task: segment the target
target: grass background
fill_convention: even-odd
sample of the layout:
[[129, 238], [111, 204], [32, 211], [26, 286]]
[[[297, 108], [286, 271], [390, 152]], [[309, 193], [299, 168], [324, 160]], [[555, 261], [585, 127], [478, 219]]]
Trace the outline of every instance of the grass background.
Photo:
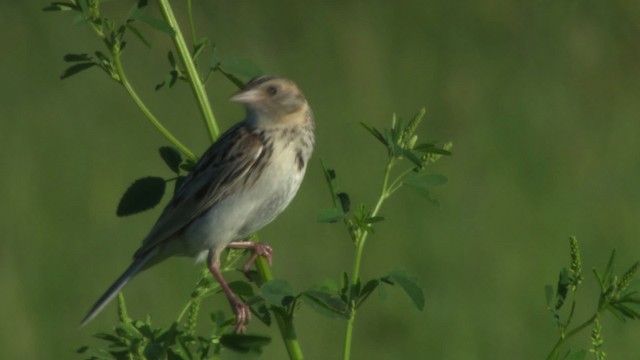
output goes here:
[[[351, 270], [352, 247], [341, 226], [316, 223], [316, 211], [330, 203], [320, 169], [320, 158], [337, 170], [342, 188], [351, 193], [354, 202], [372, 202], [378, 190], [385, 155], [383, 148], [358, 125], [361, 120], [379, 127], [388, 126], [393, 111], [406, 118], [425, 105], [428, 119], [420, 131], [424, 139], [453, 140], [455, 153], [432, 169], [448, 176], [451, 182], [435, 192], [443, 205], [435, 208], [407, 188], [389, 202], [382, 213], [387, 218], [367, 244], [362, 271], [366, 279], [403, 267], [419, 275], [428, 300], [424, 312], [417, 312], [399, 291], [391, 291], [386, 302], [373, 297], [359, 314], [355, 330], [353, 358], [536, 359], [545, 357], [558, 336], [545, 308], [543, 285], [556, 282], [559, 269], [569, 261], [567, 236], [576, 234], [582, 246], [587, 280], [577, 314], [578, 321], [596, 306], [596, 291], [589, 268], [604, 266], [612, 248], [619, 249], [619, 272], [639, 258], [640, 92], [640, 7], [626, 1], [406, 1], [396, 4], [387, 2], [283, 1], [263, 2], [199, 1], [194, 5], [200, 34], [215, 40], [222, 58], [241, 57], [253, 59], [266, 73], [283, 75], [299, 82], [317, 115], [317, 148], [304, 184], [290, 208], [260, 235], [275, 248], [274, 273], [301, 289]], [[101, 46], [87, 27], [72, 25], [71, 15], [40, 12], [46, 2], [0, 2], [2, 84], [0, 114], [1, 167], [0, 244], [0, 349], [5, 358], [72, 359], [78, 346], [97, 343], [90, 334], [109, 328], [116, 318], [113, 305], [84, 330], [76, 327], [89, 306], [128, 264], [131, 256], [160, 211], [119, 219], [114, 213], [120, 196], [134, 178], [150, 175], [170, 176], [155, 150], [167, 143], [146, 121], [123, 90], [96, 68], [60, 82], [64, 53], [92, 52]], [[198, 154], [209, 144], [190, 92], [184, 84], [157, 92], [152, 89], [168, 71], [165, 56], [170, 44], [163, 33], [141, 27], [154, 46], [149, 50], [132, 38], [123, 58], [130, 77], [149, 106], [176, 135]], [[187, 260], [177, 258], [141, 275], [125, 289], [132, 316], [151, 314], [157, 324], [167, 324], [180, 310], [200, 272]], [[310, 360], [339, 358], [345, 323], [324, 318], [305, 306], [299, 313], [297, 323], [303, 349]], [[608, 315], [603, 322], [606, 353], [613, 359], [637, 359], [638, 323], [625, 326]], [[242, 108], [226, 101], [235, 88], [217, 75], [207, 86], [217, 118], [224, 130], [243, 116]], [[124, 15], [132, 2], [106, 2], [104, 12]], [[264, 354], [265, 359], [283, 359], [284, 349], [277, 338]], [[211, 300], [204, 309], [226, 308], [222, 297]], [[255, 321], [249, 330], [278, 336]], [[176, 13], [185, 21], [183, 2], [175, 2]], [[587, 333], [572, 346], [588, 347]]]

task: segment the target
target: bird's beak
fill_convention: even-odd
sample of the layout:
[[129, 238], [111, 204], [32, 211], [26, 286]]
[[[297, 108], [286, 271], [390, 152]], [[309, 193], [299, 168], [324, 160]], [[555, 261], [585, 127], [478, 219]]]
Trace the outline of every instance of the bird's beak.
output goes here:
[[232, 101], [247, 104], [256, 102], [264, 98], [262, 92], [257, 89], [251, 89], [249, 90], [242, 91], [232, 96], [229, 100]]

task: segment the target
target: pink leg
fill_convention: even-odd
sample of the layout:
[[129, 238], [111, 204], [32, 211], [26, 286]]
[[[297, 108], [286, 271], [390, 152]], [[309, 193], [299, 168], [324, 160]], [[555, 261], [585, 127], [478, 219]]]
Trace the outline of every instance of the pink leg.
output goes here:
[[266, 258], [270, 267], [272, 264], [272, 255], [273, 251], [270, 246], [262, 243], [250, 241], [235, 241], [230, 243], [227, 247], [237, 249], [252, 249], [252, 254], [247, 261], [243, 267], [243, 272], [246, 274], [251, 266], [255, 261], [258, 256], [262, 256]]
[[208, 265], [209, 269], [217, 281], [218, 281], [226, 295], [229, 302], [236, 316], [236, 324], [234, 330], [237, 333], [245, 333], [245, 327], [251, 319], [250, 307], [245, 304], [235, 295], [226, 282], [221, 273], [219, 267], [219, 256], [214, 250], [210, 250], [208, 256]]

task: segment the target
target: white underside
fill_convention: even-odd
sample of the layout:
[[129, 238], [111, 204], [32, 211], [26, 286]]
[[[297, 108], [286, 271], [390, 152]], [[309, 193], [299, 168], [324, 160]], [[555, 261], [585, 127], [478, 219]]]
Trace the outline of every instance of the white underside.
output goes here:
[[296, 153], [291, 145], [285, 149], [274, 147], [270, 165], [264, 168], [264, 172], [253, 186], [244, 192], [239, 192], [227, 197], [218, 203], [205, 214], [191, 224], [182, 235], [186, 245], [186, 255], [197, 256], [196, 261], [203, 261], [206, 257], [209, 250], [214, 250], [218, 255], [231, 241], [244, 239], [274, 220], [288, 205], [295, 195], [301, 183], [305, 170], [299, 171], [296, 159]]

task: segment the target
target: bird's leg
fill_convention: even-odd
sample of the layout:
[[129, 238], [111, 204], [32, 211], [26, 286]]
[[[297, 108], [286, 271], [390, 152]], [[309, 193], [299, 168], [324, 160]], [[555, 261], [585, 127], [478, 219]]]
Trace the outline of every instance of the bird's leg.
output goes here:
[[223, 277], [220, 268], [219, 253], [211, 249], [208, 254], [208, 267], [211, 272], [222, 288], [236, 316], [236, 324], [234, 330], [237, 333], [245, 333], [245, 327], [251, 319], [251, 314], [249, 306], [243, 303], [233, 292]]
[[243, 273], [247, 274], [251, 266], [255, 261], [258, 256], [262, 256], [266, 258], [270, 267], [272, 264], [272, 255], [273, 251], [270, 246], [259, 242], [247, 241], [235, 241], [230, 243], [227, 247], [237, 249], [249, 249], [253, 252], [243, 267]]

